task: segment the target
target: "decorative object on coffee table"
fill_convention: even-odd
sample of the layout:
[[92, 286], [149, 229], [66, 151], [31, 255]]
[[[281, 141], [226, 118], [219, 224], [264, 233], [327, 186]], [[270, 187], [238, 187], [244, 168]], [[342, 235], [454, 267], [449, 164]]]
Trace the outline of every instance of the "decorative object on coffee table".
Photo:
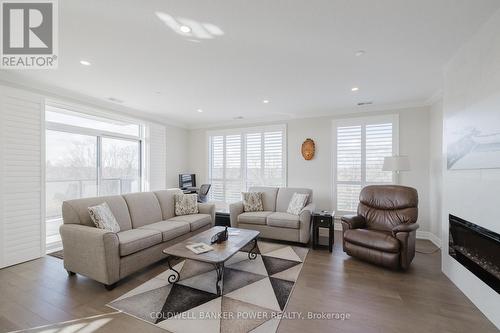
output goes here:
[[319, 228], [326, 228], [329, 230], [328, 245], [329, 252], [333, 252], [332, 251], [334, 240], [334, 218], [335, 212], [327, 211], [314, 211], [311, 216], [312, 222], [313, 244], [313, 249], [318, 248], [319, 242]]
[[228, 227], [226, 226], [224, 230], [219, 232], [213, 236], [212, 236], [211, 240], [211, 244], [217, 243], [218, 244], [219, 244], [227, 240], [228, 238]]
[[303, 142], [301, 150], [302, 154], [305, 160], [309, 160], [313, 159], [315, 152], [315, 142], [310, 138], [308, 138]]

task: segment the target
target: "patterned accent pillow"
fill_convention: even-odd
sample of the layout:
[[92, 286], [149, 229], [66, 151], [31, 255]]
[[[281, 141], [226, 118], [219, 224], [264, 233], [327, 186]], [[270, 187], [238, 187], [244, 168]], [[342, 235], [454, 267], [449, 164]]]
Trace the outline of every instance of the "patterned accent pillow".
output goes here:
[[175, 194], [175, 215], [177, 216], [194, 214], [198, 214], [197, 194]]
[[287, 209], [287, 213], [295, 215], [299, 215], [301, 211], [305, 206], [307, 202], [309, 195], [309, 194], [294, 193]]
[[243, 205], [245, 213], [246, 212], [252, 212], [263, 211], [263, 204], [262, 199], [263, 193], [261, 192], [242, 192]]
[[92, 220], [97, 228], [107, 230], [116, 233], [120, 231], [120, 227], [117, 221], [109, 207], [105, 201], [104, 203], [94, 206], [88, 207], [88, 211]]

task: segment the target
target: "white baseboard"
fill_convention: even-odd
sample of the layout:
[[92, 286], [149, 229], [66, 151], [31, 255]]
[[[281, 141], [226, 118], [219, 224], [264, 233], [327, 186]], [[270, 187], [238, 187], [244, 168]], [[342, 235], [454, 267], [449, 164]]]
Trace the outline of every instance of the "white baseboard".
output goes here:
[[437, 236], [430, 232], [426, 231], [417, 231], [416, 237], [418, 238], [416, 239], [423, 239], [431, 241], [433, 244], [439, 248], [441, 248], [441, 238], [440, 240]]
[[[430, 232], [426, 231], [417, 231], [416, 238], [419, 239], [423, 239], [431, 241], [433, 244], [439, 248], [441, 248], [441, 241], [437, 236]], [[335, 221], [334, 224], [334, 230], [341, 231], [342, 229], [341, 222], [339, 221]], [[319, 232], [320, 236], [328, 236], [328, 230], [325, 228], [321, 228]]]

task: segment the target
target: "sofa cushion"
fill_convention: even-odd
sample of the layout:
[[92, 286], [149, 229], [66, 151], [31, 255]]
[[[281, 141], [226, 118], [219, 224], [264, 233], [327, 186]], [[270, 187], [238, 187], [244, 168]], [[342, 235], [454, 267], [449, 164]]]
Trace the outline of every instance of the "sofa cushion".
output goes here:
[[204, 226], [211, 224], [211, 216], [208, 214], [193, 214], [189, 215], [176, 216], [168, 220], [169, 221], [177, 221], [182, 222], [189, 223], [190, 227], [190, 230], [193, 231], [198, 229]]
[[106, 202], [117, 221], [120, 226], [121, 231], [132, 229], [132, 223], [126, 201], [122, 196], [105, 196], [103, 197], [97, 197], [77, 199], [65, 201], [62, 206], [63, 219], [65, 224], [80, 224], [90, 226], [95, 226], [89, 214], [88, 207], [94, 206]]
[[175, 201], [175, 215], [180, 216], [194, 214], [198, 214], [197, 194], [186, 194], [180, 193], [174, 195]]
[[286, 212], [289, 214], [298, 215], [299, 215], [302, 210], [305, 206], [307, 202], [308, 198], [309, 195], [307, 194], [298, 193], [294, 193], [291, 200], [290, 201]]
[[266, 223], [266, 218], [274, 212], [271, 211], [263, 211], [259, 212], [245, 212], [241, 214], [237, 217], [239, 223], [255, 224], [260, 225], [265, 225]]
[[109, 205], [105, 202], [99, 205], [88, 207], [89, 214], [96, 227], [102, 229], [110, 231], [115, 233], [120, 231], [120, 227], [109, 207]]
[[263, 211], [263, 204], [262, 199], [263, 193], [261, 192], [242, 192], [243, 208], [245, 212], [252, 212]]
[[119, 242], [120, 252], [120, 256], [125, 256], [142, 250], [162, 242], [162, 233], [156, 230], [136, 229], [130, 229], [132, 230], [122, 231], [117, 234]]
[[267, 225], [269, 226], [285, 228], [299, 229], [300, 226], [299, 217], [300, 216], [287, 213], [278, 212], [274, 212], [267, 217]]
[[392, 236], [390, 232], [379, 231], [364, 229], [352, 229], [344, 231], [344, 240], [357, 245], [381, 251], [395, 253], [399, 252], [400, 246], [398, 239]]
[[312, 202], [312, 190], [303, 188], [279, 188], [276, 201], [276, 212], [286, 212], [288, 208], [288, 206], [294, 194], [294, 193], [309, 194], [308, 199], [306, 204], [308, 204]]
[[175, 194], [182, 194], [182, 191], [179, 189], [170, 189], [168, 190], [163, 190], [154, 192], [159, 202], [161, 208], [162, 214], [162, 220], [167, 220], [175, 216]]
[[162, 221], [162, 214], [159, 202], [154, 193], [150, 192], [144, 192], [140, 193], [132, 193], [123, 195], [127, 203], [131, 218], [133, 228], [138, 228], [145, 225], [157, 222]]
[[162, 221], [140, 227], [139, 229], [153, 230], [158, 231], [162, 233], [162, 241], [165, 242], [190, 232], [190, 227], [189, 223], [185, 222], [175, 221]]
[[262, 196], [263, 208], [264, 211], [275, 211], [276, 209], [276, 197], [278, 192], [278, 188], [276, 187], [250, 187], [248, 192], [263, 192]]

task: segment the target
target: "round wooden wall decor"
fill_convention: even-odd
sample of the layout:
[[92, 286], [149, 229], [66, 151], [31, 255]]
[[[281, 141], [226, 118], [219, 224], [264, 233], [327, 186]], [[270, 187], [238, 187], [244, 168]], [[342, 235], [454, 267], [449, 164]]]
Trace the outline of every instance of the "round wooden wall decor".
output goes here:
[[309, 138], [307, 138], [303, 143], [301, 148], [302, 156], [303, 156], [305, 160], [310, 160], [314, 157], [315, 151], [315, 144], [313, 140]]

